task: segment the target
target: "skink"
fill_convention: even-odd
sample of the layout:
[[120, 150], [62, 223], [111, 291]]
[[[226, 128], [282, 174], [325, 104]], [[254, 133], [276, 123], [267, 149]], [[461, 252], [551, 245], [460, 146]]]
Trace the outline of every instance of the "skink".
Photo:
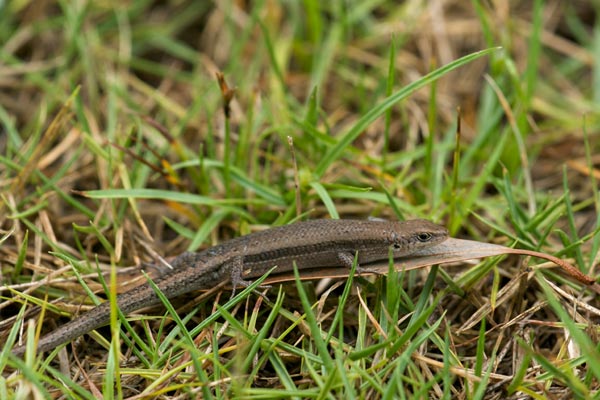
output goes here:
[[[275, 266], [277, 272], [291, 271], [295, 263], [299, 271], [310, 269], [344, 266], [351, 267], [357, 252], [359, 265], [388, 259], [391, 250], [394, 258], [404, 257], [422, 248], [435, 245], [447, 239], [448, 233], [446, 229], [429, 221], [420, 219], [400, 222], [376, 220], [314, 220], [273, 228], [239, 237], [197, 253], [184, 253], [172, 261], [173, 271], [155, 280], [156, 285], [169, 299], [195, 290], [211, 288], [229, 279], [234, 287], [247, 284], [245, 280], [261, 276]], [[81, 316], [63, 325], [41, 338], [37, 345], [38, 352], [46, 352], [108, 323], [110, 319], [110, 302], [104, 302]], [[159, 304], [160, 300], [150, 285], [144, 284], [117, 296], [117, 305], [123, 313], [127, 314], [142, 308]], [[13, 355], [22, 356], [25, 351], [25, 345], [13, 348]]]

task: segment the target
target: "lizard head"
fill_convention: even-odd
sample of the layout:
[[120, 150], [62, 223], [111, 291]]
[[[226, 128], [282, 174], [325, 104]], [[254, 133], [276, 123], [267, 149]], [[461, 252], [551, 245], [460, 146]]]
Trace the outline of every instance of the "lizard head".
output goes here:
[[448, 238], [448, 232], [446, 228], [426, 220], [420, 219], [397, 222], [396, 227], [391, 233], [391, 246], [394, 257], [400, 257], [404, 255], [408, 255], [421, 248], [430, 247], [442, 242]]

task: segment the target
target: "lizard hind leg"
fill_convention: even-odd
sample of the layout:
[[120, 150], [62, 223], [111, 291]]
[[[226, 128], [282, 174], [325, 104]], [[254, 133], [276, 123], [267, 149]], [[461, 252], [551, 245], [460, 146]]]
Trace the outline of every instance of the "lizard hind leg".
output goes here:
[[235, 256], [231, 261], [229, 267], [230, 279], [232, 286], [232, 291], [231, 298], [235, 297], [235, 293], [238, 286], [247, 287], [252, 283], [243, 279], [243, 256]]
[[[236, 256], [229, 262], [227, 267], [229, 271], [231, 286], [232, 284], [232, 291], [231, 298], [235, 297], [236, 290], [238, 286], [245, 288], [249, 286], [254, 282], [247, 280], [243, 279], [244, 270], [243, 257], [241, 256]], [[268, 289], [273, 286], [267, 285], [261, 285], [257, 288], [264, 289]], [[256, 291], [255, 292], [262, 297], [266, 297], [263, 294]]]

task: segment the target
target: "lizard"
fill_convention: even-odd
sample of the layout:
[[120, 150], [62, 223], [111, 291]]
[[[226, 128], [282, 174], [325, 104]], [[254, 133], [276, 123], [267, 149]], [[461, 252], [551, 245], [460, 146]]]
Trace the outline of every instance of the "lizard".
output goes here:
[[[437, 245], [448, 238], [448, 231], [443, 227], [423, 219], [400, 221], [332, 219], [316, 219], [263, 230], [229, 240], [200, 252], [186, 252], [176, 257], [172, 262], [173, 270], [157, 278], [154, 283], [169, 299], [195, 290], [212, 288], [228, 279], [234, 287], [249, 285], [247, 279], [260, 277], [276, 266], [276, 272], [290, 272], [295, 265], [299, 271], [310, 269], [345, 266], [351, 268], [357, 253], [358, 272], [362, 272], [360, 266], [371, 262], [388, 260], [391, 253], [394, 258], [405, 257], [422, 248]], [[109, 323], [110, 319], [110, 301], [105, 301], [87, 312], [41, 337], [37, 345], [37, 352], [45, 352]], [[159, 304], [160, 300], [153, 288], [148, 284], [143, 284], [116, 296], [116, 303], [124, 315], [143, 308]], [[13, 348], [12, 353], [17, 356], [23, 356], [26, 347], [22, 345]]]

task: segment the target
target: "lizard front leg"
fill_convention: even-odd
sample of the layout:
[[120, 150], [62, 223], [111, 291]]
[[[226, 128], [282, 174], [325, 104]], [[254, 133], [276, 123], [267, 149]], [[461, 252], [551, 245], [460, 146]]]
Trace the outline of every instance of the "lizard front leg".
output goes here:
[[[351, 253], [347, 252], [340, 252], [336, 254], [341, 264], [349, 269], [351, 269], [354, 263], [355, 256]], [[356, 270], [356, 274], [363, 274], [367, 273], [380, 274], [380, 272], [369, 268], [364, 268], [360, 266], [357, 261]]]

